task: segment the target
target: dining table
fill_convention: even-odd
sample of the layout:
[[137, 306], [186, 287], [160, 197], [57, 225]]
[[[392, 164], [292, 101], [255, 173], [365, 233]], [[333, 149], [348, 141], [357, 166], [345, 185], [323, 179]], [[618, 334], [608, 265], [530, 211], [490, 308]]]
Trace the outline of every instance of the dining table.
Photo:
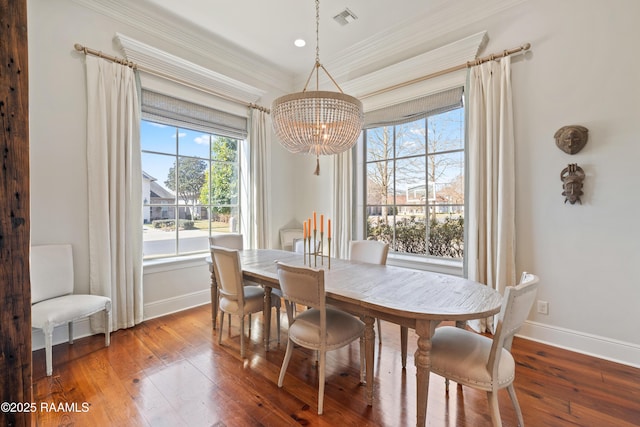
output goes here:
[[[430, 367], [431, 338], [437, 325], [444, 321], [454, 321], [459, 326], [463, 326], [467, 320], [489, 317], [499, 312], [502, 301], [502, 295], [490, 287], [461, 277], [422, 270], [396, 266], [372, 264], [340, 259], [305, 255], [294, 252], [271, 249], [249, 249], [239, 251], [244, 279], [265, 286], [264, 319], [264, 345], [268, 352], [271, 320], [271, 288], [280, 288], [276, 268], [276, 261], [295, 266], [305, 266], [324, 270], [326, 302], [359, 317], [365, 322], [365, 397], [369, 406], [373, 405], [375, 342], [374, 322], [376, 318], [400, 325], [404, 332], [403, 367], [406, 360], [406, 328], [414, 329], [418, 337], [414, 360], [416, 371], [417, 426], [424, 426], [426, 422]], [[214, 272], [211, 268], [212, 319], [214, 330], [216, 326], [218, 292]]]

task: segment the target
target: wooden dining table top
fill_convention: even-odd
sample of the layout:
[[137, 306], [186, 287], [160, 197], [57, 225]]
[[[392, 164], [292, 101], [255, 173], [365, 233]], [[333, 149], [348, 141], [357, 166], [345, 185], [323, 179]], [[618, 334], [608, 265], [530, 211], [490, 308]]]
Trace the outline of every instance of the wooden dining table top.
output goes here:
[[[450, 320], [455, 321], [487, 317], [498, 312], [502, 301], [501, 295], [489, 287], [470, 280], [455, 276], [422, 270], [337, 259], [332, 259], [330, 269], [326, 258], [315, 263], [312, 256], [312, 268], [324, 269], [326, 296], [332, 300], [356, 301], [365, 309], [416, 319]], [[297, 266], [305, 266], [302, 254], [286, 251], [261, 249], [240, 251], [243, 272], [246, 278], [257, 280], [275, 288], [279, 287], [276, 270], [275, 261]]]

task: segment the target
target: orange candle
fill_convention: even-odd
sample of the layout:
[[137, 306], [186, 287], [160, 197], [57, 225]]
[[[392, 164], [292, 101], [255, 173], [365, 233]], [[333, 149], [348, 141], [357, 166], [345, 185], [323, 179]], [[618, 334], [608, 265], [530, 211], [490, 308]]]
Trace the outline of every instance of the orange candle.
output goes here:
[[324, 215], [321, 214], [320, 217], [320, 232], [323, 233], [324, 231]]
[[311, 220], [312, 219], [308, 218], [308, 224], [307, 229], [308, 227], [308, 234], [310, 238], [311, 236]]
[[303, 239], [306, 239], [307, 237], [307, 225], [306, 220], [303, 224]]
[[316, 231], [317, 229], [316, 217], [316, 213], [314, 210], [313, 215], [313, 230]]
[[332, 220], [328, 219], [328, 238], [331, 238], [331, 221]]

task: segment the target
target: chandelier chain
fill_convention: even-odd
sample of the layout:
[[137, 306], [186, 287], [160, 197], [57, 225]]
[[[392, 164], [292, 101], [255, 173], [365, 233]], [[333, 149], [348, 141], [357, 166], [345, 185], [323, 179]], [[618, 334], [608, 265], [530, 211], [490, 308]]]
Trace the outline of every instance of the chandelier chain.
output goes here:
[[319, 62], [319, 0], [315, 0], [316, 8], [316, 63], [318, 66]]

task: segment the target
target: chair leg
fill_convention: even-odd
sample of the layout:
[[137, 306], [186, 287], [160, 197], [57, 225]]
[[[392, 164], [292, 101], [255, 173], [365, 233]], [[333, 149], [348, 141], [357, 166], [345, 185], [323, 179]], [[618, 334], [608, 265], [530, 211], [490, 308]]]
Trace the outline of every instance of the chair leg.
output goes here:
[[53, 327], [49, 327], [49, 325], [45, 325], [43, 329], [45, 341], [45, 350], [46, 368], [46, 372], [47, 376], [52, 376], [52, 343]]
[[[245, 351], [244, 346], [244, 315], [240, 315], [240, 340], [241, 354], [241, 358], [244, 358]], [[249, 334], [250, 332], [251, 320], [251, 316], [249, 313]]]
[[281, 312], [280, 307], [276, 307], [277, 317], [276, 316], [277, 328], [277, 342], [279, 345], [281, 341], [280, 337], [281, 325]]
[[320, 351], [319, 360], [320, 358], [319, 367], [319, 380], [318, 409], [318, 413], [320, 416], [323, 412], [324, 391], [325, 387], [325, 375], [326, 351]]
[[111, 310], [109, 309], [110, 310], [105, 310], [104, 317], [105, 340], [105, 346], [108, 347], [110, 346], [110, 342], [111, 322]]
[[406, 369], [407, 354], [408, 338], [408, 328], [401, 325], [400, 329], [401, 343], [401, 357], [402, 369]]
[[287, 347], [283, 361], [278, 381], [278, 387], [282, 387], [284, 379], [285, 374], [290, 360], [291, 358], [294, 345], [293, 341], [290, 339], [288, 339]]
[[513, 406], [517, 416], [518, 422], [519, 427], [524, 427], [524, 422], [522, 412], [520, 407], [518, 401], [513, 384], [512, 384], [507, 387], [507, 390], [511, 399]]
[[498, 391], [492, 392], [488, 391], [487, 394], [493, 426], [496, 427], [500, 427], [502, 426], [500, 414], [499, 410], [498, 397]]
[[71, 322], [68, 322], [68, 342], [69, 344], [73, 344], [73, 321], [69, 321]]
[[[220, 312], [220, 327], [218, 331], [218, 344], [221, 345], [222, 338], [222, 334], [224, 322], [225, 313], [221, 311]], [[228, 328], [230, 329], [231, 322], [229, 318], [229, 326]]]

